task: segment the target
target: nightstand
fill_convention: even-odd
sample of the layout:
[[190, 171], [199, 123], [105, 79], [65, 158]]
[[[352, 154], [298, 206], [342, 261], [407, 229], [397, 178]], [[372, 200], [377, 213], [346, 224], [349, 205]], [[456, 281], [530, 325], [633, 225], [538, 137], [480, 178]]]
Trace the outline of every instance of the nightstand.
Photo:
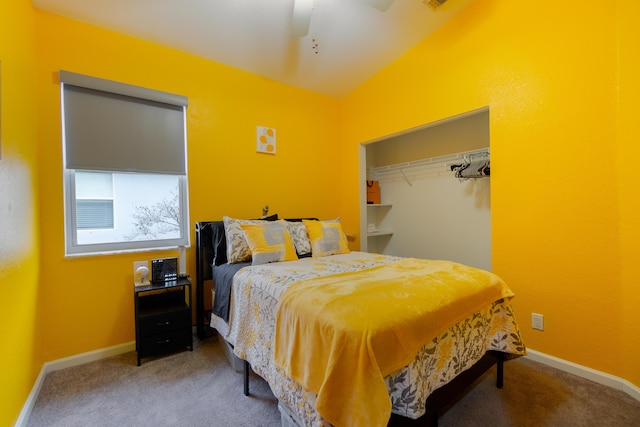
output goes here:
[[191, 319], [192, 317], [191, 282], [187, 277], [164, 283], [135, 287], [134, 294], [136, 339], [137, 362], [139, 367], [142, 358], [159, 355], [176, 351], [188, 346], [192, 352], [193, 344]]

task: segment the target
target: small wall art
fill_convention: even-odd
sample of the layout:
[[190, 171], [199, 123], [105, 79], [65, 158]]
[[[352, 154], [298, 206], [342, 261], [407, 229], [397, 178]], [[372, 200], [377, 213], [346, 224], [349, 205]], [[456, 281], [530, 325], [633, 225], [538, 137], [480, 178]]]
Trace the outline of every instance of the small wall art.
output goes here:
[[261, 153], [272, 154], [276, 154], [276, 129], [262, 126], [257, 126], [257, 152]]

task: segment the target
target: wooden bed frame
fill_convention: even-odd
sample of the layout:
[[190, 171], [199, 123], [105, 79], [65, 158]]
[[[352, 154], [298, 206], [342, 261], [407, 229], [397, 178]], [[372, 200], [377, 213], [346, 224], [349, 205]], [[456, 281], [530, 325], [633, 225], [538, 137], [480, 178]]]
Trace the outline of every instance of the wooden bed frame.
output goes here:
[[[439, 412], [458, 398], [465, 390], [494, 365], [497, 365], [496, 388], [503, 388], [503, 366], [505, 359], [505, 354], [497, 351], [489, 351], [469, 369], [462, 372], [447, 384], [435, 390], [426, 400], [426, 413], [421, 417], [415, 420], [392, 413], [388, 426], [398, 427], [437, 426]], [[215, 331], [209, 326], [211, 311], [205, 309], [205, 281], [212, 280], [212, 271], [211, 266], [213, 258], [212, 223], [220, 221], [208, 221], [195, 223], [196, 241], [196, 325], [198, 337], [201, 339], [214, 335]], [[243, 371], [244, 394], [249, 396], [249, 371], [250, 367], [248, 361], [243, 361], [244, 367]]]

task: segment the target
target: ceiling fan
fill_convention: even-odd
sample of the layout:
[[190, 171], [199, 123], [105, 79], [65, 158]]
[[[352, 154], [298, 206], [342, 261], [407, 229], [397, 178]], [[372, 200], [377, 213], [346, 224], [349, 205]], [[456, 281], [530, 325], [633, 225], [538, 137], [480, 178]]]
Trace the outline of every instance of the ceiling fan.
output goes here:
[[[309, 26], [313, 8], [313, 0], [295, 0], [294, 4], [292, 22], [292, 35], [295, 37], [303, 37], [308, 34]], [[363, 2], [383, 12], [387, 10], [395, 0], [360, 0]]]
[[[292, 22], [292, 35], [295, 37], [305, 37], [308, 33], [309, 27], [313, 9], [313, 0], [294, 0], [294, 4]], [[382, 12], [386, 11], [394, 2], [396, 0], [359, 0], [377, 9]], [[428, 5], [433, 10], [435, 11], [448, 0], [422, 0], [424, 4]]]

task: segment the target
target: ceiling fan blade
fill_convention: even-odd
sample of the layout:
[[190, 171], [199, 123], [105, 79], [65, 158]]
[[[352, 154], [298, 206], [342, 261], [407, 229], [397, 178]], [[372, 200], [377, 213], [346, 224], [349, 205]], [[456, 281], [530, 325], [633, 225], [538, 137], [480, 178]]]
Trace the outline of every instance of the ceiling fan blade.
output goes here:
[[295, 0], [294, 4], [292, 20], [292, 35], [295, 37], [302, 37], [307, 35], [308, 33], [312, 11], [313, 0]]
[[394, 1], [395, 0], [361, 0], [365, 3], [383, 12], [387, 10], [391, 5]]

